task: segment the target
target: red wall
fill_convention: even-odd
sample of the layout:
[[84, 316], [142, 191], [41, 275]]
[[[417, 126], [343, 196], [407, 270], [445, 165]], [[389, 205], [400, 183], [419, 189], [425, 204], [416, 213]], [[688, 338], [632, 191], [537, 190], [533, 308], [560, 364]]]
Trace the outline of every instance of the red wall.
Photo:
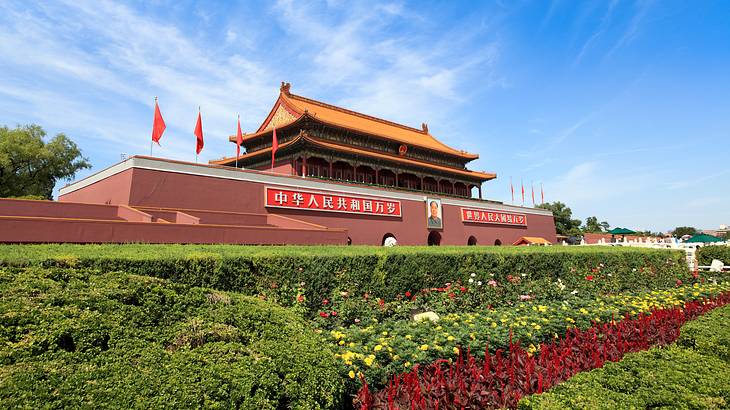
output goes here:
[[74, 202], [104, 204], [128, 204], [134, 169], [127, 169], [106, 179], [67, 194], [63, 195], [63, 199], [58, 199], [66, 202]]
[[[384, 234], [394, 234], [400, 244], [417, 245], [426, 245], [429, 231], [426, 227], [426, 206], [424, 201], [401, 200], [403, 217], [397, 218], [268, 208], [264, 207], [264, 184], [252, 182], [145, 169], [135, 169], [129, 205], [197, 210], [211, 210], [278, 214], [332, 228], [346, 228], [353, 244], [381, 244]], [[493, 245], [498, 238], [503, 245], [510, 245], [523, 236], [538, 236], [555, 243], [556, 235], [552, 216], [527, 214], [528, 227], [517, 227], [481, 224], [463, 224], [460, 217], [460, 207], [444, 204], [441, 245], [466, 245], [470, 235], [475, 236], [479, 245]], [[330, 189], [336, 190], [338, 185], [333, 183]], [[475, 201], [475, 206], [486, 205]], [[116, 185], [119, 181], [108, 181]]]

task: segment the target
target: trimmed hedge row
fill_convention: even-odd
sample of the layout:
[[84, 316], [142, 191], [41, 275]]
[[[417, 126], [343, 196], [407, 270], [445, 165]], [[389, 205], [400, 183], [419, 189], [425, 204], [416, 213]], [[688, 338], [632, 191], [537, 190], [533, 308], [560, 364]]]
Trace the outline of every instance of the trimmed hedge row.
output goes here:
[[714, 258], [722, 261], [726, 265], [730, 265], [730, 246], [722, 246], [713, 245], [701, 247], [698, 251], [697, 256], [699, 264], [703, 266], [709, 266]]
[[582, 293], [611, 293], [643, 291], [672, 287], [680, 280], [686, 283], [693, 280], [684, 261], [684, 253], [675, 251], [600, 247], [540, 247], [451, 247], [435, 248], [413, 247], [251, 247], [216, 245], [8, 245], [0, 247], [0, 266], [29, 266], [92, 268], [104, 271], [120, 271], [169, 279], [181, 283], [264, 296], [284, 306], [303, 305], [309, 315], [316, 315], [325, 300], [330, 300], [344, 294], [375, 299], [394, 300], [409, 292], [445, 286], [448, 282], [470, 287], [469, 281], [486, 283], [491, 280], [510, 285], [496, 292], [493, 300], [482, 300], [484, 304], [512, 303], [521, 294], [531, 293], [537, 298], [549, 300], [556, 298], [551, 292], [557, 279], [568, 290], [576, 289]]
[[320, 338], [292, 313], [285, 309], [258, 299], [177, 284], [160, 279], [123, 274], [54, 268], [1, 268], [0, 273], [0, 399], [3, 408], [191, 408], [306, 409], [339, 407], [343, 401], [344, 388], [333, 353], [321, 343]]
[[666, 348], [656, 348], [648, 351], [628, 355], [619, 362], [606, 364], [603, 368], [577, 375], [543, 394], [531, 396], [522, 400], [519, 407], [523, 409], [627, 409], [668, 407], [679, 408], [717, 409], [730, 407], [730, 333], [730, 305], [715, 310], [696, 320], [684, 325], [681, 329], [682, 333], [676, 344]]

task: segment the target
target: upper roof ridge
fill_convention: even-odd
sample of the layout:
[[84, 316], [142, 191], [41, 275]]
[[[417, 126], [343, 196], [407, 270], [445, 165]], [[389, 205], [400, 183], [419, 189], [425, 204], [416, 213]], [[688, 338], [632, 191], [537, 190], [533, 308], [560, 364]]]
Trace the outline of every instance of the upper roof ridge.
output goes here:
[[289, 84], [286, 82], [286, 93], [283, 86], [282, 89], [282, 94], [291, 99], [299, 100], [331, 109], [364, 118], [385, 124], [420, 133], [425, 135], [429, 135], [427, 126], [420, 129], [398, 123], [384, 119], [365, 114], [345, 108], [337, 106], [316, 100], [302, 96], [289, 93]]

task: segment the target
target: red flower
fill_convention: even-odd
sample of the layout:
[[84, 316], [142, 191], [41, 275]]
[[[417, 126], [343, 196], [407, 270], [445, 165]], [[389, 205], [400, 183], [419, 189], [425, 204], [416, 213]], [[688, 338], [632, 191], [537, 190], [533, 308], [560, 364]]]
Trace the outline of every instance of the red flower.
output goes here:
[[590, 270], [594, 273], [598, 271], [598, 269], [597, 268], [593, 268]]
[[452, 292], [451, 291], [448, 295], [449, 298], [453, 299], [455, 296], [456, 295]]
[[405, 294], [406, 297], [411, 297], [411, 293], [410, 291], [406, 291]]
[[381, 306], [379, 307], [383, 307], [385, 302], [384, 301], [383, 299], [379, 299], [378, 302], [378, 304]]
[[585, 277], [586, 280], [591, 281], [594, 279], [593, 275], [589, 275]]
[[460, 289], [461, 292], [466, 292], [467, 290], [468, 289], [462, 286]]
[[331, 316], [335, 317], [336, 315], [337, 317], [337, 313], [336, 311], [332, 311], [331, 314]]
[[319, 315], [324, 318], [328, 318], [329, 316], [329, 314], [325, 312], [320, 312]]
[[327, 299], [323, 299], [322, 302], [323, 305], [325, 305], [329, 304], [329, 300]]
[[682, 281], [678, 279], [676, 282], [676, 286], [681, 286], [683, 282]]
[[298, 295], [297, 298], [297, 302], [301, 303], [302, 302], [304, 301], [304, 296], [302, 295]]

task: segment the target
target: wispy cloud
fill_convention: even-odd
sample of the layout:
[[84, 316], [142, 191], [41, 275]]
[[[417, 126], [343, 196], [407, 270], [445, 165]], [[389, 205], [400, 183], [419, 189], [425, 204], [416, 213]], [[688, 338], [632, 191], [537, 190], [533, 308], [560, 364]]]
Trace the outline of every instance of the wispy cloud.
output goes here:
[[[218, 156], [230, 150], [224, 138], [233, 128], [236, 112], [264, 112], [274, 92], [268, 69], [245, 56], [236, 54], [221, 56], [207, 50], [178, 28], [141, 14], [127, 6], [104, 1], [75, 2], [41, 4], [30, 10], [15, 3], [5, 3], [3, 7], [0, 49], [6, 67], [21, 76], [13, 82], [26, 88], [25, 96], [15, 93], [15, 98], [21, 99], [38, 114], [37, 120], [45, 124], [57, 124], [59, 128], [75, 129], [84, 134], [81, 138], [106, 139], [119, 144], [118, 151], [136, 153], [148, 142], [149, 125], [147, 117], [135, 124], [121, 123], [118, 117], [100, 113], [99, 105], [117, 99], [116, 104], [126, 103], [125, 110], [146, 105], [151, 113], [152, 97], [158, 94], [169, 129], [163, 140], [164, 155], [185, 159], [193, 158], [192, 149], [186, 150], [194, 123], [194, 116], [198, 105], [203, 106], [205, 132], [213, 137], [207, 139], [206, 155]], [[13, 95], [13, 86], [6, 84], [0, 91], [5, 95]], [[67, 115], [59, 115], [59, 111], [70, 111], [71, 106], [74, 110]], [[127, 135], [121, 136], [118, 130], [123, 130]]]
[[653, 0], [639, 0], [636, 4], [636, 10], [634, 14], [620, 38], [616, 42], [612, 48], [604, 55], [604, 60], [608, 58], [621, 48], [631, 43], [636, 37], [640, 33], [642, 24], [647, 14], [653, 5]]
[[583, 45], [580, 51], [573, 62], [573, 66], [578, 65], [584, 56], [591, 48], [603, 35], [609, 27], [610, 25], [614, 9], [618, 3], [618, 0], [612, 0], [608, 5], [606, 12], [605, 12], [597, 29], [586, 41]]

